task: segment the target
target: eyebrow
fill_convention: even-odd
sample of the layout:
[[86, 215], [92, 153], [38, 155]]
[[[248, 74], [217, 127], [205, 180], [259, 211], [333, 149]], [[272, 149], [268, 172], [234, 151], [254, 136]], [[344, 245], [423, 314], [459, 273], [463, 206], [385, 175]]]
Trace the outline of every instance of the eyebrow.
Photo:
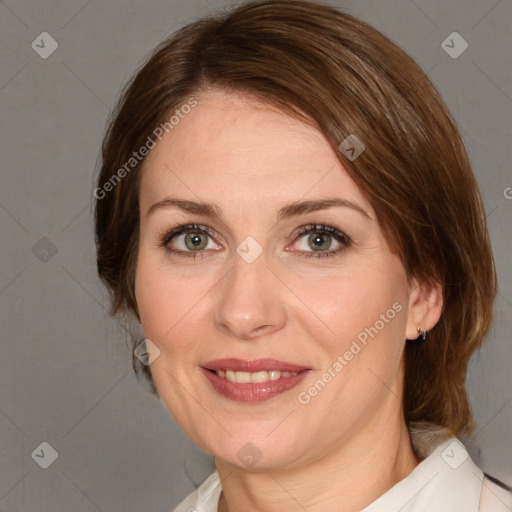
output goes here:
[[[339, 198], [324, 198], [320, 199], [295, 201], [279, 209], [277, 216], [278, 222], [286, 219], [304, 214], [336, 207], [348, 207], [360, 213], [367, 218], [371, 220], [370, 216], [365, 210], [355, 203], [345, 199]], [[148, 217], [156, 211], [163, 208], [177, 208], [185, 212], [218, 219], [222, 221], [222, 211], [219, 206], [213, 203], [198, 202], [194, 201], [181, 199], [174, 197], [167, 197], [151, 206], [147, 212]]]

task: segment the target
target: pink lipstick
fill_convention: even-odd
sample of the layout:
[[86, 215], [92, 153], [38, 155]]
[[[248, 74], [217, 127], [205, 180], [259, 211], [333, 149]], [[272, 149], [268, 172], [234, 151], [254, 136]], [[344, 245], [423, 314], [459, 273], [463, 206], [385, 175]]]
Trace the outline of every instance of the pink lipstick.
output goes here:
[[295, 387], [304, 379], [311, 369], [306, 367], [273, 359], [242, 360], [242, 359], [227, 358], [210, 361], [204, 364], [201, 369], [202, 372], [217, 392], [230, 399], [243, 402], [259, 402], [270, 399]]

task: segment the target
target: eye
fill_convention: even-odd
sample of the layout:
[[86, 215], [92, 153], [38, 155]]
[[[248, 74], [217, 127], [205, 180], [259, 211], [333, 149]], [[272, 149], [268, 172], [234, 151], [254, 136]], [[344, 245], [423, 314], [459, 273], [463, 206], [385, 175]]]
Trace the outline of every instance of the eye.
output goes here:
[[[164, 247], [169, 252], [181, 256], [197, 258], [198, 257], [202, 258], [206, 249], [218, 250], [218, 246], [213, 243], [213, 233], [211, 229], [206, 226], [202, 226], [194, 224], [180, 226], [171, 230], [165, 230], [159, 237], [159, 245]], [[212, 246], [208, 243], [212, 241]]]
[[[301, 228], [297, 236], [297, 240], [301, 241], [301, 246], [298, 252], [305, 252], [304, 257], [309, 258], [317, 258], [334, 256], [342, 252], [352, 244], [352, 240], [349, 236], [337, 229], [323, 224], [312, 224]], [[328, 251], [332, 246], [338, 244], [338, 249]]]

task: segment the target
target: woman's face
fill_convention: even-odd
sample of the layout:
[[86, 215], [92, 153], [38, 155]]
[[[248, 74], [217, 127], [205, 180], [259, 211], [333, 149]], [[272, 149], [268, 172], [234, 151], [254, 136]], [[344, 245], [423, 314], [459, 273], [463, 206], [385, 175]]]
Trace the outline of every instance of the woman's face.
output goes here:
[[[215, 90], [196, 96], [199, 104], [170, 131], [146, 158], [140, 190], [141, 228], [136, 277], [136, 298], [145, 335], [161, 352], [150, 368], [162, 400], [181, 427], [202, 449], [238, 467], [272, 468], [289, 467], [319, 459], [369, 429], [374, 429], [401, 415], [402, 354], [406, 338], [416, 338], [416, 325], [410, 306], [412, 295], [400, 259], [390, 252], [368, 200], [349, 177], [321, 134], [314, 127], [238, 97]], [[192, 225], [173, 236], [171, 230]], [[214, 205], [216, 217], [204, 204]], [[316, 203], [331, 200], [330, 208]]]

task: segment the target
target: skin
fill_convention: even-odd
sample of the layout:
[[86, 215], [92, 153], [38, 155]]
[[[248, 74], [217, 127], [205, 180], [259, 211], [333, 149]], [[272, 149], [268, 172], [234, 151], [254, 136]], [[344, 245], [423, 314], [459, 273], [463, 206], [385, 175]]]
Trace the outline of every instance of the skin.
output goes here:
[[[408, 279], [399, 258], [391, 253], [367, 198], [347, 174], [321, 133], [311, 126], [249, 98], [213, 89], [195, 96], [199, 104], [147, 155], [140, 188], [140, 240], [136, 276], [136, 298], [144, 334], [159, 347], [160, 356], [149, 366], [163, 402], [187, 435], [202, 449], [213, 455], [224, 489], [218, 510], [231, 512], [299, 510], [339, 512], [361, 510], [410, 473], [419, 462], [413, 451], [402, 411], [403, 351], [408, 339], [417, 339], [417, 327], [428, 331], [438, 322], [442, 307], [441, 289]], [[299, 387], [261, 403], [238, 403], [216, 393], [199, 369], [206, 361], [227, 357], [244, 359], [273, 358], [313, 369]], [[296, 396], [319, 379], [365, 328], [372, 326], [397, 302], [403, 307], [308, 404], [300, 404]], [[158, 238], [170, 228], [190, 223], [209, 227], [214, 233], [197, 259], [168, 253]], [[297, 237], [300, 226], [318, 223], [337, 228], [353, 240], [348, 248], [324, 234], [325, 252], [343, 249], [332, 257], [307, 259], [304, 255], [316, 254], [307, 234]], [[337, 207], [304, 214], [277, 222], [277, 209], [298, 200], [339, 197], [357, 204], [369, 217], [350, 207]], [[188, 200], [217, 203], [223, 220], [181, 211], [174, 207], [159, 207], [148, 213], [151, 206], [172, 195]], [[254, 238], [264, 251], [253, 263], [247, 263], [235, 250], [248, 235]], [[236, 455], [250, 441], [261, 452], [261, 459], [249, 469]], [[167, 248], [194, 252], [181, 235], [169, 242]]]

